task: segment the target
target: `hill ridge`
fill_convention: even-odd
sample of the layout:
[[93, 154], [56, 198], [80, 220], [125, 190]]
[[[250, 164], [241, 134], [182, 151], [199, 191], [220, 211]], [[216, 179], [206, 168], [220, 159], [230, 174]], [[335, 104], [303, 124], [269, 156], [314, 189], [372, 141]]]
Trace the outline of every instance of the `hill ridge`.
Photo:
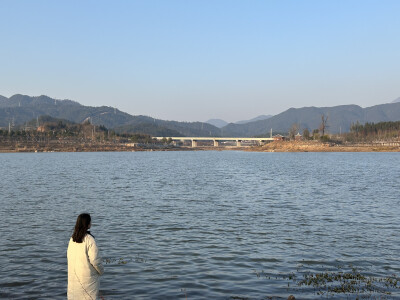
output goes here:
[[349, 131], [351, 124], [358, 122], [363, 123], [367, 122], [400, 121], [400, 102], [380, 104], [364, 108], [354, 104], [341, 105], [330, 107], [317, 107], [313, 106], [296, 108], [292, 107], [276, 115], [263, 120], [258, 120], [244, 124], [230, 123], [220, 128], [205, 122], [189, 122], [167, 121], [141, 115], [131, 115], [110, 106], [101, 106], [97, 107], [85, 106], [75, 101], [66, 99], [60, 100], [44, 95], [33, 97], [21, 94], [17, 94], [8, 98], [0, 95], [0, 127], [6, 127], [10, 124], [21, 125], [33, 119], [43, 115], [69, 120], [76, 123], [81, 123], [89, 118], [96, 125], [101, 125], [121, 133], [143, 133], [158, 136], [214, 136], [241, 137], [269, 135], [271, 127], [274, 133], [287, 133], [293, 124], [297, 124], [300, 132], [306, 128], [311, 131], [319, 128], [322, 114], [328, 117], [328, 133], [336, 133]]

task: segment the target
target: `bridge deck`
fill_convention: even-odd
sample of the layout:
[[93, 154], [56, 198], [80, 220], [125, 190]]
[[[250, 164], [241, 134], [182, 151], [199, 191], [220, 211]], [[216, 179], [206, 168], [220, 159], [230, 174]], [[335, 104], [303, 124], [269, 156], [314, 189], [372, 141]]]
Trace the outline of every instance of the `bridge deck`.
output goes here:
[[202, 141], [272, 141], [275, 139], [273, 138], [258, 138], [238, 137], [155, 137], [157, 140], [168, 139], [176, 140], [181, 141], [187, 140]]

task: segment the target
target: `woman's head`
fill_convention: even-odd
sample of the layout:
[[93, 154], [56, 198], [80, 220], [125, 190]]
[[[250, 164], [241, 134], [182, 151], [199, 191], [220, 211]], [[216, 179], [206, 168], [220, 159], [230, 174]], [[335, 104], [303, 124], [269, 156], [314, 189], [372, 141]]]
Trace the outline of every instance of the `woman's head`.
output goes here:
[[78, 216], [72, 237], [73, 241], [78, 243], [82, 243], [83, 239], [87, 233], [87, 231], [91, 226], [91, 219], [90, 214], [86, 213], [83, 213]]

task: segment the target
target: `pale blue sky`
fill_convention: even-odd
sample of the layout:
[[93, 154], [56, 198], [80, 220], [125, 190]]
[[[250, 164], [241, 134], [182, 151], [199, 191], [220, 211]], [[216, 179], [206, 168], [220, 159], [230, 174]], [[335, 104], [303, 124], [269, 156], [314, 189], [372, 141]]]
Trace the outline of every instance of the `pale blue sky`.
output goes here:
[[291, 107], [357, 104], [364, 107], [389, 102], [400, 96], [400, 1], [377, 0], [285, 1], [220, 0], [152, 1], [102, 1], [0, 0], [0, 95], [9, 96], [18, 93], [34, 96], [44, 94], [54, 98], [75, 100], [85, 105], [99, 106], [103, 105], [114, 106], [131, 114], [142, 114], [163, 119], [185, 121], [205, 121], [211, 118], [221, 118], [227, 121], [235, 121], [252, 118], [261, 114], [277, 114]]

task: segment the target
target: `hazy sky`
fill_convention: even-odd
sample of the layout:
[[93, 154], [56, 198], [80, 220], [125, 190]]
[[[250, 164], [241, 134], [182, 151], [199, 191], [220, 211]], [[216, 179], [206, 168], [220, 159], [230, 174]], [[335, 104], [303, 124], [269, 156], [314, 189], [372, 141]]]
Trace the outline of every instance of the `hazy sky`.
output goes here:
[[0, 0], [0, 94], [8, 97], [17, 93], [35, 96], [44, 94], [54, 98], [75, 100], [85, 105], [98, 106], [114, 106], [133, 115], [142, 114], [162, 119], [185, 121], [205, 121], [211, 118], [221, 118], [227, 121], [235, 121], [253, 118], [261, 114], [277, 114], [291, 107], [357, 104], [363, 107], [389, 102], [400, 96], [400, 1], [336, 0], [301, 1], [203, 0], [82, 1]]

